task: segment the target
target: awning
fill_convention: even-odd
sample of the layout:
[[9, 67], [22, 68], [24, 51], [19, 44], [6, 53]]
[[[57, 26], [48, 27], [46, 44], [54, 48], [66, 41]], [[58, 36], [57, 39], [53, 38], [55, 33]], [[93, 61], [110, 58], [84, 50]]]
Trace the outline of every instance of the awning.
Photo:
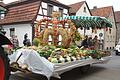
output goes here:
[[0, 6], [0, 11], [6, 11], [6, 9]]
[[95, 27], [99, 28], [108, 27], [112, 28], [112, 23], [110, 21], [103, 17], [95, 16], [67, 16], [65, 17], [60, 17], [59, 20], [71, 19], [74, 23], [75, 23], [76, 27], [90, 27], [94, 28]]

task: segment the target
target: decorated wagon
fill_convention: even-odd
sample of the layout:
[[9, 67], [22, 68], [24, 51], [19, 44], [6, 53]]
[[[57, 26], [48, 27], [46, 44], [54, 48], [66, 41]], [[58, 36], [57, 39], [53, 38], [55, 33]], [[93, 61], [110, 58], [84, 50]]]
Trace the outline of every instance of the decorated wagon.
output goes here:
[[79, 41], [83, 39], [84, 37], [85, 36], [81, 36], [77, 29], [79, 28], [90, 27], [91, 27], [93, 32], [97, 30], [95, 29], [107, 28], [111, 28], [112, 26], [110, 22], [105, 18], [100, 17], [96, 16], [69, 16], [62, 18], [63, 17], [59, 17], [59, 13], [55, 12], [52, 15], [53, 18], [51, 19], [46, 18], [39, 21], [38, 20], [35, 29], [35, 37], [33, 41], [33, 46], [25, 46], [18, 50], [14, 52], [12, 56], [10, 56], [12, 70], [15, 71], [19, 70], [23, 72], [30, 72], [35, 73], [42, 74], [48, 77], [49, 78], [52, 76], [60, 78], [60, 76], [59, 75], [65, 72], [74, 68], [79, 67], [84, 68], [82, 67], [87, 67], [92, 64], [97, 63], [102, 63], [107, 61], [110, 59], [111, 55], [109, 51], [104, 51], [88, 48], [82, 48], [84, 47], [79, 48], [76, 43], [76, 41]]

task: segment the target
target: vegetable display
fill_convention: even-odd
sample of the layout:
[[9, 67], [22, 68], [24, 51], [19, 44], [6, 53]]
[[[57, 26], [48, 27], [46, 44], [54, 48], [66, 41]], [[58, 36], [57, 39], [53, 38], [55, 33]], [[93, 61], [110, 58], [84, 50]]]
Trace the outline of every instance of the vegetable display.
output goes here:
[[94, 50], [88, 49], [84, 49], [78, 48], [78, 47], [74, 45], [66, 49], [61, 47], [57, 47], [52, 45], [48, 46], [50, 45], [47, 45], [43, 47], [41, 46], [37, 47], [33, 46], [27, 47], [24, 48], [33, 49], [36, 51], [37, 51], [37, 52], [40, 56], [44, 57], [50, 61], [50, 62], [55, 63], [62, 63], [74, 61], [79, 60], [95, 59], [101, 59], [102, 57], [109, 56], [111, 55], [109, 51]]
[[[61, 63], [74, 61], [78, 60], [89, 59], [101, 59], [101, 57], [108, 56], [110, 55], [110, 52], [97, 50], [93, 50], [88, 48], [85, 49], [77, 47], [76, 43], [75, 42], [75, 41], [79, 41], [83, 38], [77, 30], [78, 28], [74, 22], [74, 20], [66, 19], [62, 20], [58, 20], [58, 17], [61, 15], [57, 12], [53, 12], [52, 17], [54, 18], [52, 19], [42, 19], [39, 21], [37, 21], [37, 24], [35, 28], [35, 37], [33, 41], [34, 46], [28, 48], [30, 48], [36, 50], [39, 54], [40, 56], [44, 57], [50, 61], [50, 62], [55, 63]], [[39, 29], [41, 29], [43, 27], [44, 25], [44, 30], [43, 28], [41, 32]], [[62, 40], [60, 40], [59, 36], [63, 37], [62, 38]], [[50, 41], [50, 35], [52, 41]]]

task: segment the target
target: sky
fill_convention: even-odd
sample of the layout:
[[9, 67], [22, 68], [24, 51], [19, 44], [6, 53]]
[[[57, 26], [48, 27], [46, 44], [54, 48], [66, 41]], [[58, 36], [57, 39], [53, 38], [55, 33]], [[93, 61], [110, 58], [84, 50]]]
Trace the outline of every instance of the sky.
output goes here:
[[[90, 9], [91, 9], [95, 6], [99, 7], [97, 8], [102, 7], [109, 6], [113, 6], [113, 7], [115, 11], [120, 11], [120, 0], [86, 0], [87, 3]], [[72, 4], [77, 2], [86, 1], [84, 0], [57, 0], [60, 2], [67, 5]], [[5, 3], [9, 3], [17, 0], [4, 0]]]

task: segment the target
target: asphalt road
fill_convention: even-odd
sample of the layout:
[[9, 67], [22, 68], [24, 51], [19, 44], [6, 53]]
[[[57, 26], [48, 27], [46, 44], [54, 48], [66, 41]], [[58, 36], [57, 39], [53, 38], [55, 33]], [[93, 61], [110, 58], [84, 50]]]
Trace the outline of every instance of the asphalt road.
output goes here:
[[[76, 68], [70, 71], [66, 72], [65, 73], [61, 75], [61, 80], [120, 80], [120, 56], [115, 56], [113, 52], [113, 54], [112, 58], [108, 63], [104, 64], [96, 64], [92, 65], [90, 69], [85, 73], [81, 72], [80, 69], [81, 68]], [[25, 74], [27, 75], [19, 74], [13, 74], [15, 75], [11, 75], [10, 80], [47, 80], [42, 78], [44, 77], [39, 76], [41, 75], [31, 74]], [[53, 78], [50, 80], [56, 80], [58, 79], [53, 79]]]

